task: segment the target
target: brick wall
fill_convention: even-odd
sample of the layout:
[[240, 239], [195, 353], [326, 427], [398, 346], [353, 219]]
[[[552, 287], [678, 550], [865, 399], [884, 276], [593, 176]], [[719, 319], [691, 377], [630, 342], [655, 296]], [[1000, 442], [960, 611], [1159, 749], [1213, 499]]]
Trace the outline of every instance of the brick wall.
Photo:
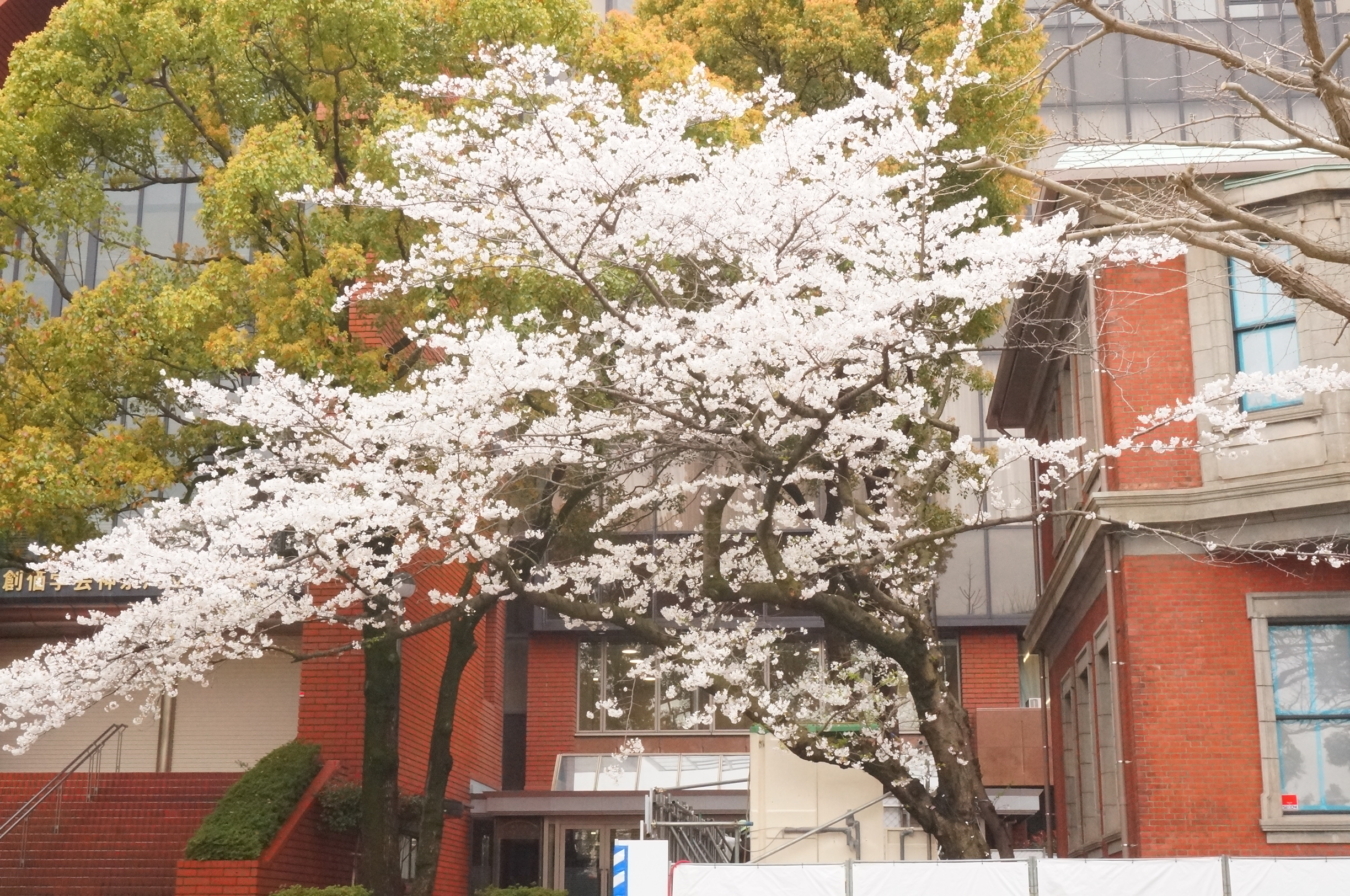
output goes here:
[[321, 828], [317, 795], [338, 773], [341, 763], [329, 761], [303, 795], [287, 820], [259, 859], [238, 861], [203, 861], [179, 860], [174, 896], [266, 896], [284, 887], [299, 885], [320, 887], [350, 882], [356, 851], [354, 835], [336, 835]]
[[[501, 610], [494, 610], [479, 624], [476, 634], [478, 648], [462, 677], [451, 744], [453, 765], [445, 796], [468, 805], [470, 778], [497, 789], [501, 784], [501, 741], [502, 719], [501, 669], [504, 629]], [[363, 661], [359, 652], [306, 662], [302, 671], [302, 695], [298, 736], [322, 745], [324, 758], [341, 760], [348, 775], [359, 780], [362, 765]], [[400, 789], [409, 794], [423, 792], [435, 706], [449, 643], [449, 629], [441, 626], [404, 640], [400, 711]], [[436, 893], [463, 894], [467, 886], [469, 857], [469, 824], [467, 818], [447, 819]], [[408, 618], [414, 622], [445, 608], [424, 599], [428, 589], [454, 594], [462, 582], [463, 568], [437, 565], [432, 558], [418, 558], [429, 563], [415, 575], [419, 590], [409, 602]], [[354, 632], [337, 626], [311, 623], [304, 626], [304, 650], [320, 650], [351, 642]], [[332, 588], [316, 588], [316, 600], [332, 596]]]
[[[479, 623], [476, 633], [477, 649], [462, 677], [451, 744], [453, 764], [446, 797], [468, 804], [470, 778], [495, 789], [501, 787], [501, 751], [502, 705], [500, 668], [504, 629], [501, 609], [494, 610]], [[400, 740], [400, 787], [407, 793], [420, 793], [424, 790], [429, 744], [438, 691], [449, 643], [449, 630], [444, 625], [405, 641], [403, 657], [404, 673], [402, 690]], [[469, 825], [466, 817], [446, 820], [436, 892], [440, 894], [465, 894], [469, 870]], [[434, 566], [416, 575], [420, 589], [454, 593], [462, 584], [463, 568]], [[415, 601], [410, 608], [410, 619], [417, 620], [444, 608], [429, 602]]]
[[576, 635], [558, 633], [536, 634], [530, 637], [529, 654], [529, 678], [527, 688], [527, 718], [525, 790], [548, 790], [552, 788], [556, 754], [574, 751], [576, 715]]
[[0, 85], [4, 82], [8, 74], [8, 58], [14, 46], [31, 34], [42, 29], [45, 25], [52, 10], [61, 5], [64, 0], [0, 0]]
[[[362, 766], [362, 753], [364, 714], [363, 685], [364, 663], [359, 651], [349, 651], [333, 656], [310, 660], [302, 664], [297, 736], [301, 740], [320, 744], [325, 760], [339, 760], [352, 775], [357, 775]], [[302, 627], [302, 650], [306, 653], [315, 653], [349, 644], [358, 636], [349, 628], [310, 621]], [[316, 600], [328, 599], [336, 592], [335, 587], [315, 587]]]
[[[576, 651], [577, 635], [569, 633], [535, 633], [530, 637], [527, 698], [525, 790], [552, 790], [556, 756], [561, 753], [607, 754], [616, 751], [623, 740], [623, 735], [577, 734]], [[639, 733], [646, 753], [744, 753], [749, 751], [748, 737], [744, 734], [681, 733], [667, 735]]]
[[[1255, 672], [1246, 597], [1249, 592], [1350, 590], [1350, 571], [1293, 564], [1286, 571], [1263, 564], [1223, 566], [1178, 555], [1125, 556], [1115, 577], [1116, 667], [1128, 833], [1131, 855], [1149, 857], [1200, 855], [1321, 855], [1350, 853], [1350, 845], [1314, 844], [1269, 845], [1260, 826], [1261, 767], [1256, 712]], [[1056, 837], [1061, 854], [1067, 849], [1059, 694], [1061, 681], [1108, 614], [1105, 594], [1098, 597], [1050, 665], [1051, 746], [1056, 788]]]
[[238, 861], [201, 861], [179, 860], [174, 896], [267, 896], [278, 889], [292, 885], [323, 886], [350, 882], [355, 854], [355, 838], [351, 835], [335, 835], [322, 829], [319, 822], [318, 792], [337, 774], [340, 763], [328, 762], [303, 795], [290, 816], [259, 859]]
[[[1138, 427], [1138, 416], [1192, 395], [1195, 389], [1193, 369], [1185, 256], [1153, 265], [1130, 264], [1105, 268], [1097, 277], [1095, 284], [1102, 362], [1105, 372], [1101, 378], [1105, 436], [1109, 444]], [[1198, 455], [1193, 452], [1157, 453], [1150, 450], [1126, 455], [1108, 464], [1110, 489], [1194, 488], [1202, 484]], [[1194, 437], [1197, 431], [1194, 423], [1163, 428], [1149, 438]]]
[[1177, 556], [1127, 557], [1122, 560], [1117, 615], [1130, 651], [1125, 656], [1124, 719], [1130, 723], [1126, 758], [1130, 760], [1133, 819], [1142, 855], [1249, 854], [1316, 855], [1350, 853], [1350, 845], [1268, 845], [1259, 825], [1261, 778], [1251, 633], [1245, 598], [1248, 592], [1350, 590], [1350, 571], [1292, 563], [1287, 571], [1256, 564], [1224, 567]]
[[1020, 707], [1019, 635], [1016, 629], [966, 629], [959, 634], [961, 702], [968, 712], [987, 707]]

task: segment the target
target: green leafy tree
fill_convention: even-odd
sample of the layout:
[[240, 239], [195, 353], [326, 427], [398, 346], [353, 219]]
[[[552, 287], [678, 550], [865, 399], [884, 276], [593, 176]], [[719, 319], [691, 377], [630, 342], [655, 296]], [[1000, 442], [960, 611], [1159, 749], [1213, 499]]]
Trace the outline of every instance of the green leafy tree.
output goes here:
[[[55, 12], [48, 26], [15, 49], [0, 104], [0, 269], [11, 275], [17, 260], [22, 282], [0, 292], [0, 540], [0, 565], [21, 565], [30, 542], [71, 544], [160, 489], [191, 486], [200, 459], [233, 446], [239, 435], [179, 419], [167, 378], [238, 379], [264, 354], [297, 373], [327, 372], [363, 391], [388, 387], [418, 361], [395, 337], [392, 350], [366, 337], [444, 310], [467, 310], [484, 301], [514, 302], [514, 284], [491, 284], [483, 295], [465, 283], [455, 297], [436, 292], [361, 304], [356, 313], [332, 311], [339, 292], [371, 273], [374, 261], [401, 258], [421, 233], [401, 214], [308, 208], [276, 198], [305, 184], [344, 183], [357, 169], [377, 175], [388, 169], [384, 148], [372, 135], [436, 112], [401, 86], [464, 69], [479, 42], [542, 42], [576, 54], [593, 33], [589, 7], [577, 0], [73, 0]], [[201, 197], [192, 240], [157, 242], [136, 225], [137, 196], [177, 201], [184, 185]], [[116, 270], [94, 286], [86, 261]]]
[[[855, 95], [854, 75], [860, 72], [883, 83], [888, 79], [886, 51], [908, 54], [921, 63], [940, 66], [953, 49], [966, 2], [957, 0], [640, 0], [635, 17], [611, 12], [587, 58], [594, 69], [608, 71], [625, 89], [658, 87], [682, 77], [695, 59], [740, 89], [753, 89], [771, 75], [796, 96], [802, 112], [837, 107]], [[1016, 159], [1026, 159], [1038, 146], [1042, 133], [1038, 117], [1040, 94], [1026, 85], [1039, 62], [1044, 35], [1028, 19], [1020, 2], [1001, 2], [986, 27], [972, 67], [987, 74], [990, 80], [963, 93], [951, 109], [951, 120], [961, 127], [956, 146], [988, 148]], [[977, 188], [997, 215], [1016, 214], [1025, 204], [1025, 188], [1012, 178], [953, 172], [952, 185], [959, 196]]]

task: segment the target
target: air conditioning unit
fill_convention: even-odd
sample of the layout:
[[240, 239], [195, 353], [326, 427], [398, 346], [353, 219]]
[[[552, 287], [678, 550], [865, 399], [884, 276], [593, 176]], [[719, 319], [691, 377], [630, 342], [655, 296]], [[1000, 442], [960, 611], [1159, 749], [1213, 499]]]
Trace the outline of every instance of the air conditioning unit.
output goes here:
[[1024, 703], [1025, 708], [1030, 708], [1037, 709], [1041, 708], [1041, 697], [1027, 697]]

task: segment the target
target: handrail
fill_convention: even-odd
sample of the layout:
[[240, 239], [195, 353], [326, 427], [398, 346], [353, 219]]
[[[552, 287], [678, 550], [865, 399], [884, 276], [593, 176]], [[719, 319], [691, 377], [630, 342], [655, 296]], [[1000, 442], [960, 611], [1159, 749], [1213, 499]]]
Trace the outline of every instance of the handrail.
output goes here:
[[117, 747], [115, 771], [120, 772], [122, 735], [128, 725], [115, 722], [101, 733], [32, 797], [0, 826], [0, 839], [22, 824], [23, 836], [20, 857], [20, 866], [25, 865], [27, 824], [28, 819], [37, 808], [55, 793], [57, 797], [56, 816], [53, 831], [59, 831], [62, 800], [66, 781], [85, 763], [91, 763], [91, 770], [86, 781], [85, 801], [89, 800], [98, 790], [98, 780], [101, 774], [102, 750], [113, 737], [117, 736]]

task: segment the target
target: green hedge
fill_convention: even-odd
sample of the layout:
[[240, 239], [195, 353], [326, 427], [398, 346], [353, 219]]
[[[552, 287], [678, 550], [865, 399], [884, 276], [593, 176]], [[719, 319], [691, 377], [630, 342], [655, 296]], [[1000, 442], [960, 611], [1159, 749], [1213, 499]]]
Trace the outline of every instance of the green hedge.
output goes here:
[[185, 857], [194, 860], [244, 860], [258, 858], [295, 807], [303, 793], [320, 769], [318, 745], [292, 741], [264, 756], [229, 789], [186, 846]]
[[361, 794], [361, 785], [348, 781], [329, 782], [317, 795], [320, 808], [320, 821], [327, 830], [337, 833], [346, 833], [358, 830], [361, 814], [360, 804]]
[[488, 887], [477, 890], [474, 896], [568, 896], [567, 890], [557, 890], [540, 887], [513, 886], [508, 888]]
[[322, 888], [315, 888], [299, 886], [292, 886], [274, 892], [271, 896], [371, 896], [371, 891], [361, 886], [333, 886]]

